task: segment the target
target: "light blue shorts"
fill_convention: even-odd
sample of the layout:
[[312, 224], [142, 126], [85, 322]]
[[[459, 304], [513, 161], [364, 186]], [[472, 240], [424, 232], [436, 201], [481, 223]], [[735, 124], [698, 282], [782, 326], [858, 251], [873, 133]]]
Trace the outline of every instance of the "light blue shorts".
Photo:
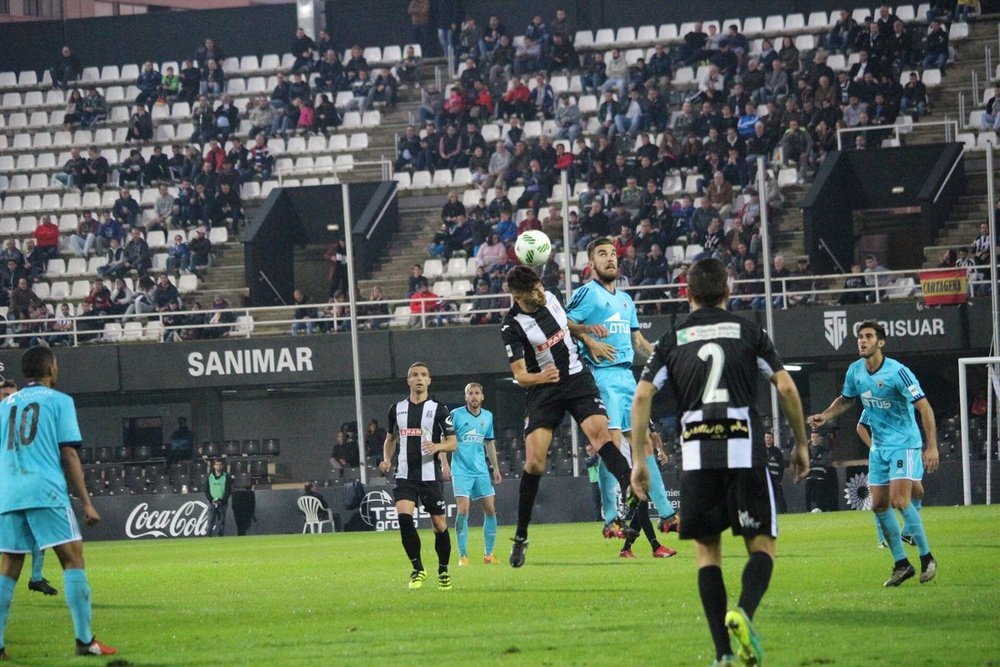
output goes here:
[[922, 480], [924, 472], [921, 449], [909, 448], [896, 448], [888, 449], [874, 448], [870, 451], [868, 480], [870, 486], [884, 486], [897, 479]]
[[630, 367], [623, 365], [606, 367], [593, 367], [593, 375], [608, 413], [609, 429], [627, 432], [631, 431], [631, 411], [633, 398], [637, 383]]
[[30, 553], [35, 546], [42, 550], [70, 542], [82, 540], [78, 522], [71, 507], [52, 507], [10, 511], [0, 515], [0, 553]]
[[453, 475], [453, 488], [455, 497], [467, 497], [473, 500], [495, 495], [495, 491], [491, 479], [488, 475], [462, 475]]

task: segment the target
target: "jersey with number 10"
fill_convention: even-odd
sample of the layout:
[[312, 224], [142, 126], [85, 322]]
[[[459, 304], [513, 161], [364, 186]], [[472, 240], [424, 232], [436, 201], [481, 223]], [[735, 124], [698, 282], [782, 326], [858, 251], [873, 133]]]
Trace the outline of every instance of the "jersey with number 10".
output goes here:
[[897, 448], [921, 449], [923, 444], [920, 431], [916, 422], [913, 405], [926, 396], [909, 368], [893, 359], [884, 356], [882, 365], [875, 372], [869, 372], [864, 359], [859, 359], [850, 365], [846, 375], [842, 395], [848, 399], [860, 398], [863, 405], [863, 421], [871, 428], [872, 448], [891, 449]]
[[758, 371], [769, 379], [784, 368], [767, 334], [756, 324], [718, 308], [704, 307], [695, 311], [682, 323], [659, 340], [643, 371], [641, 379], [653, 383], [659, 390], [669, 380], [676, 396], [681, 419], [682, 470], [753, 468], [766, 466], [768, 459], [763, 439], [763, 427], [756, 408]]
[[489, 475], [486, 459], [484, 443], [494, 439], [493, 414], [488, 410], [481, 408], [478, 415], [473, 415], [465, 405], [452, 411], [451, 415], [457, 440], [457, 448], [452, 457], [451, 465], [453, 474], [459, 476]]
[[0, 513], [26, 509], [70, 506], [67, 484], [62, 465], [61, 446], [79, 447], [82, 441], [74, 403], [70, 396], [42, 385], [30, 385], [0, 402]]

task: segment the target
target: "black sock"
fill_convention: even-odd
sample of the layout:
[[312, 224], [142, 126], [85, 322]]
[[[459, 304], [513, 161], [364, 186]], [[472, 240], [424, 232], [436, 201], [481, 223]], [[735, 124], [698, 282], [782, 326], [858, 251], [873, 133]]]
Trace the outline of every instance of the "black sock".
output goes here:
[[598, 453], [610, 473], [613, 475], [620, 485], [623, 496], [630, 483], [631, 471], [627, 460], [618, 447], [611, 441], [607, 441], [598, 451]]
[[517, 526], [515, 534], [516, 538], [527, 539], [527, 529], [530, 522], [534, 504], [538, 489], [540, 479], [540, 475], [523, 472], [520, 484], [519, 491]]
[[438, 558], [439, 566], [438, 571], [439, 573], [447, 572], [450, 558], [451, 548], [450, 536], [447, 530], [435, 534], [435, 548]]
[[421, 560], [421, 542], [411, 514], [399, 514], [398, 518], [402, 543], [408, 559], [410, 560], [414, 570], [423, 570], [423, 566]]
[[698, 569], [698, 585], [703, 607], [716, 650], [716, 658], [720, 659], [724, 656], [732, 654], [729, 636], [725, 623], [727, 596], [720, 566], [710, 565]]
[[749, 557], [743, 571], [742, 578], [742, 589], [739, 601], [739, 605], [751, 620], [762, 598], [767, 590], [773, 569], [773, 559], [769, 554], [762, 552], [753, 552]]
[[928, 552], [928, 553], [919, 557], [923, 569], [926, 569], [927, 565], [933, 558], [932, 552]]

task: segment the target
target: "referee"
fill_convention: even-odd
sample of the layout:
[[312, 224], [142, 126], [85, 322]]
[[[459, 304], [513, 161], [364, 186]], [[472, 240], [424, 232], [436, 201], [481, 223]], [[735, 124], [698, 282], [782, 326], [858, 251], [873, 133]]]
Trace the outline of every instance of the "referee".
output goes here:
[[[723, 310], [728, 297], [727, 276], [723, 264], [714, 258], [698, 261], [687, 274], [691, 314], [658, 342], [642, 374], [633, 403], [633, 489], [643, 497], [650, 483], [644, 452], [653, 395], [669, 381], [676, 396], [681, 417], [682, 472], [679, 493], [684, 514], [679, 536], [695, 540], [699, 592], [716, 651], [717, 665], [734, 660], [727, 628], [737, 641], [740, 664], [760, 664], [764, 653], [750, 621], [768, 586], [771, 577], [778, 526], [773, 487], [767, 466], [763, 426], [757, 411], [757, 371], [776, 386], [783, 410], [792, 428], [796, 443], [790, 458], [798, 483], [809, 470], [803, 412], [795, 383], [784, 368], [767, 334], [756, 325]], [[737, 607], [727, 612], [727, 596], [721, 569], [722, 557], [720, 535], [728, 527], [743, 536], [749, 556], [742, 575], [743, 586]]]
[[408, 398], [393, 404], [388, 413], [389, 430], [384, 441], [384, 457], [378, 468], [387, 474], [392, 467], [396, 467], [394, 496], [401, 538], [404, 550], [413, 567], [408, 585], [409, 590], [419, 590], [427, 576], [421, 558], [421, 545], [413, 515], [418, 501], [430, 516], [435, 537], [435, 548], [438, 558], [438, 585], [440, 590], [449, 590], [452, 586], [448, 569], [451, 547], [445, 513], [446, 507], [443, 496], [442, 479], [451, 478], [446, 453], [456, 450], [457, 443], [450, 413], [446, 406], [430, 398], [428, 394], [431, 379], [428, 366], [422, 362], [415, 362], [408, 368], [407, 381], [410, 391]]
[[519, 491], [517, 526], [510, 556], [510, 565], [515, 568], [524, 565], [528, 528], [540, 479], [546, 469], [547, 455], [554, 429], [560, 425], [567, 411], [574, 418], [627, 497], [630, 474], [628, 462], [612, 441], [605, 407], [593, 377], [581, 361], [569, 330], [566, 312], [553, 294], [544, 289], [536, 272], [526, 265], [511, 268], [506, 277], [507, 287], [515, 303], [502, 320], [501, 333], [514, 379], [519, 385], [526, 388], [525, 438], [526, 456]]

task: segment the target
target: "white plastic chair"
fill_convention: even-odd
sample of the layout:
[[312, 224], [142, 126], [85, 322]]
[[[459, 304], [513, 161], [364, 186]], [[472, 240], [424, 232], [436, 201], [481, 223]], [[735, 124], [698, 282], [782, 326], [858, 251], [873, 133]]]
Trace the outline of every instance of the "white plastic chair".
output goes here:
[[331, 528], [331, 532], [335, 531], [334, 523], [329, 516], [329, 511], [324, 509], [328, 514], [328, 518], [320, 520], [319, 513], [322, 507], [319, 499], [313, 496], [301, 496], [297, 502], [298, 507], [305, 515], [305, 522], [303, 528], [302, 533], [322, 533], [324, 524], [329, 523]]

